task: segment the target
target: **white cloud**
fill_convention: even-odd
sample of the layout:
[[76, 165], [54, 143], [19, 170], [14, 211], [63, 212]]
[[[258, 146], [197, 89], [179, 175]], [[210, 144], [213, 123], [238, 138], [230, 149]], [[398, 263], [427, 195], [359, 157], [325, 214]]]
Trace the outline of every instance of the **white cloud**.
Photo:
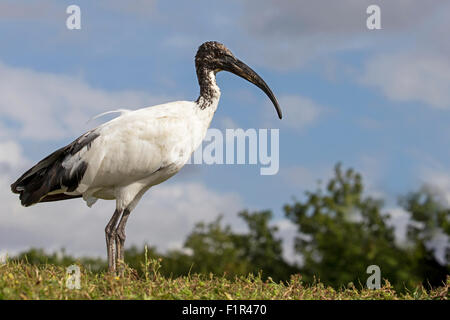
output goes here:
[[[323, 115], [326, 110], [327, 109], [308, 98], [297, 95], [281, 95], [278, 100], [283, 113], [283, 118], [281, 122], [276, 117], [276, 126], [282, 125], [295, 130], [302, 130], [314, 124]], [[266, 118], [273, 122], [274, 122], [273, 111], [274, 113], [272, 102], [266, 102], [266, 108], [270, 108], [270, 113], [269, 110], [264, 113]]]
[[328, 164], [324, 163], [319, 164], [309, 165], [294, 165], [280, 168], [280, 176], [282, 183], [294, 190], [296, 195], [299, 195], [299, 199], [302, 199], [304, 192], [309, 191], [314, 191], [318, 188], [326, 187], [327, 182], [334, 176], [333, 163]]
[[395, 227], [395, 238], [397, 243], [402, 246], [407, 246], [407, 228], [409, 223], [411, 222], [409, 218], [410, 214], [400, 207], [392, 207], [382, 211], [384, 212], [388, 212], [390, 216], [389, 225]]
[[99, 3], [103, 8], [112, 10], [117, 11], [123, 14], [124, 13], [131, 14], [137, 17], [147, 18], [155, 15], [156, 12], [157, 0], [130, 0], [125, 2], [120, 0], [100, 0]]
[[230, 129], [234, 129], [241, 128], [235, 120], [230, 117], [226, 116], [219, 116], [218, 119], [218, 128], [223, 130]]
[[[294, 165], [286, 167], [280, 169], [281, 176], [284, 181], [297, 189], [313, 191], [318, 187], [319, 183], [321, 187], [326, 187], [326, 185], [335, 175], [334, 170], [335, 162], [328, 163], [323, 162], [310, 165]], [[354, 163], [342, 163], [341, 171], [351, 168], [362, 175], [365, 195], [380, 199], [385, 199], [389, 196], [383, 191], [382, 184], [386, 166], [386, 160], [384, 155], [373, 155], [361, 154]]]
[[395, 54], [384, 54], [373, 57], [367, 62], [364, 74], [359, 80], [364, 84], [373, 86], [381, 90], [382, 93], [390, 99], [397, 101], [416, 101], [421, 102], [436, 108], [450, 108], [450, 58], [434, 53], [416, 53], [404, 52]]
[[31, 21], [48, 22], [49, 20], [54, 21], [57, 19], [51, 19], [58, 15], [58, 8], [60, 9], [59, 12], [61, 16], [65, 15], [65, 11], [61, 4], [56, 2], [53, 0], [46, 0], [32, 3], [28, 2], [13, 0], [3, 0], [0, 4], [0, 16], [2, 20], [11, 20], [15, 21], [19, 20]]
[[289, 184], [297, 187], [301, 187], [305, 189], [314, 189], [317, 185], [317, 184], [320, 179], [316, 171], [303, 166], [293, 166], [291, 167], [283, 168], [281, 173], [284, 180], [288, 182]]
[[[390, 225], [395, 227], [395, 235], [397, 244], [403, 247], [407, 247], [413, 244], [408, 241], [407, 234], [408, 226], [411, 225], [419, 226], [424, 224], [410, 219], [410, 214], [401, 207], [392, 207], [394, 208], [389, 208], [385, 211], [389, 213], [391, 217], [389, 221]], [[434, 249], [434, 255], [440, 264], [445, 265], [446, 263], [446, 250], [448, 250], [450, 243], [450, 237], [445, 234], [441, 229], [436, 229], [432, 235], [431, 240], [426, 243], [426, 247]]]
[[273, 224], [278, 227], [278, 231], [276, 236], [282, 239], [283, 249], [283, 256], [286, 261], [300, 265], [303, 263], [302, 256], [297, 253], [295, 249], [295, 238], [298, 234], [298, 226], [293, 223], [288, 219], [282, 219]]
[[[431, 161], [427, 161], [433, 165], [425, 166], [418, 170], [420, 179], [424, 187], [428, 189], [433, 195], [437, 201], [445, 207], [450, 207], [450, 172], [437, 162], [431, 159]], [[392, 223], [396, 228], [396, 236], [399, 237], [400, 241], [405, 241], [406, 239], [407, 224], [413, 224], [419, 225], [423, 223], [413, 222], [409, 217], [410, 215], [402, 208], [393, 208], [386, 210], [392, 215]], [[441, 229], [436, 229], [432, 235], [432, 239], [426, 244], [431, 248], [433, 248], [436, 258], [441, 264], [445, 264], [445, 255], [450, 243], [450, 237], [445, 234]]]
[[[55, 140], [78, 135], [88, 129], [86, 122], [93, 116], [105, 111], [120, 108], [139, 108], [167, 101], [166, 97], [155, 97], [145, 92], [127, 90], [112, 92], [92, 87], [81, 79], [75, 76], [46, 73], [23, 68], [11, 67], [0, 62], [0, 123], [3, 130], [8, 129], [14, 136], [34, 140]], [[14, 123], [14, 126], [10, 126], [6, 123], [1, 124], [1, 120]]]
[[430, 247], [434, 249], [434, 254], [438, 262], [442, 265], [448, 265], [448, 261], [446, 257], [447, 253], [450, 248], [450, 237], [441, 230], [438, 230], [434, 235], [433, 233], [433, 237], [428, 244]]
[[363, 181], [364, 185], [364, 190], [365, 194], [378, 199], [390, 200], [392, 199], [388, 199], [389, 195], [384, 191], [382, 186], [384, 175], [386, 168], [386, 157], [382, 154], [363, 154], [358, 157], [357, 163], [354, 167], [356, 171], [362, 174]]
[[14, 169], [23, 167], [24, 165], [28, 163], [23, 154], [20, 145], [19, 145], [13, 141], [0, 141], [0, 173], [3, 172], [3, 173], [10, 172]]
[[429, 167], [425, 168], [421, 168], [420, 173], [422, 182], [433, 194], [439, 198], [443, 205], [450, 207], [450, 173], [444, 169], [440, 168], [432, 168]]
[[319, 0], [314, 1], [302, 0], [293, 1], [263, 0], [244, 1], [241, 23], [250, 37], [241, 43], [244, 51], [247, 46], [247, 53], [252, 55], [252, 59], [276, 69], [289, 70], [295, 68], [303, 67], [308, 63], [317, 58], [322, 59], [338, 52], [372, 48], [377, 49], [385, 45], [391, 45], [391, 37], [400, 35], [406, 31], [411, 32], [420, 26], [436, 12], [448, 10], [447, 6], [441, 1], [435, 0], [424, 3], [412, 0], [390, 1], [378, 1], [381, 8], [382, 32], [370, 32], [366, 27], [366, 8], [375, 2], [371, 0], [362, 0], [358, 1], [350, 0], [335, 1]]
[[[343, 0], [339, 1], [317, 0], [313, 2], [306, 0], [291, 1], [287, 0], [252, 0], [245, 2], [244, 8], [247, 14], [243, 16], [243, 23], [247, 25], [253, 33], [265, 36], [284, 37], [291, 36], [308, 35], [312, 33], [325, 33], [334, 34], [343, 33], [347, 35], [352, 32], [367, 31], [366, 24], [367, 15], [366, 8], [370, 5], [375, 4], [373, 0]], [[413, 0], [399, 0], [395, 1], [379, 1], [382, 15], [382, 25], [385, 29], [396, 31], [416, 25], [425, 18], [437, 8], [445, 6], [442, 1], [434, 0], [424, 3]]]
[[[15, 20], [38, 21], [41, 23], [50, 21], [55, 22], [59, 21], [59, 17], [63, 19], [68, 16], [65, 9], [71, 4], [69, 3], [64, 4], [62, 1], [54, 0], [40, 0], [39, 2], [35, 2], [26, 0], [3, 0], [0, 4], [0, 17], [3, 19]], [[129, 0], [126, 3], [120, 0], [98, 0], [95, 4], [105, 10], [117, 11], [121, 13], [131, 14], [137, 17], [147, 17], [152, 15], [155, 13], [156, 9], [157, 0]], [[86, 7], [81, 2], [79, 5], [82, 10]]]

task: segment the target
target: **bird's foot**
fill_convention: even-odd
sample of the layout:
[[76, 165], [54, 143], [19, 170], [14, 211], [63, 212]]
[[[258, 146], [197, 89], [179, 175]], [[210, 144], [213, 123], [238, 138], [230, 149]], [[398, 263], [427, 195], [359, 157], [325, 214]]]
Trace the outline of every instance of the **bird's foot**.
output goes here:
[[115, 241], [116, 245], [116, 256], [115, 263], [118, 270], [119, 276], [123, 276], [124, 274], [125, 267], [124, 254], [124, 246], [126, 237], [123, 229], [118, 228], [116, 231]]

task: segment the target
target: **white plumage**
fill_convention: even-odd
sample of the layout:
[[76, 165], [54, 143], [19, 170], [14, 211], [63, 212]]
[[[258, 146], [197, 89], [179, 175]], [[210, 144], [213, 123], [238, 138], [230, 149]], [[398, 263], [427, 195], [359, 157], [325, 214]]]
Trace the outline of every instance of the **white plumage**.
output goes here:
[[127, 112], [93, 130], [100, 135], [91, 144], [89, 148], [85, 146], [76, 154], [65, 159], [62, 166], [73, 171], [83, 161], [89, 164], [87, 169], [79, 185], [75, 191], [66, 193], [72, 195], [82, 195], [90, 206], [96, 199], [117, 199], [117, 209], [121, 211], [128, 207], [132, 211], [143, 194], [152, 186], [166, 180], [178, 172], [188, 160], [192, 153], [200, 144], [205, 136], [217, 106], [218, 98], [207, 110], [200, 110], [195, 102], [179, 101]]
[[197, 75], [200, 88], [200, 95], [196, 102], [178, 101], [132, 111], [120, 109], [121, 115], [86, 133], [70, 144], [52, 153], [23, 174], [11, 187], [13, 192], [20, 194], [21, 203], [26, 207], [40, 202], [56, 201], [82, 197], [90, 207], [97, 199], [116, 200], [116, 210], [105, 229], [108, 254], [109, 271], [115, 272], [117, 264], [124, 261], [125, 227], [128, 217], [146, 191], [151, 187], [168, 179], [177, 173], [185, 164], [204, 138], [218, 105], [221, 92], [216, 83], [216, 73], [223, 70], [231, 72], [251, 82], [263, 90], [271, 99], [281, 119], [281, 112], [277, 100], [268, 86], [256, 73], [244, 63], [236, 58], [224, 45], [217, 42], [206, 42], [200, 46], [195, 59]]

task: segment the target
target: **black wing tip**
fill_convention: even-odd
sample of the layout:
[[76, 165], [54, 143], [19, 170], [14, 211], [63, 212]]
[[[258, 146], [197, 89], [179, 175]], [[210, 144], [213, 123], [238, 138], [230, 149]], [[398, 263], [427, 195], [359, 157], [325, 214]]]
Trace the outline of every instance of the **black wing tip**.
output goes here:
[[16, 194], [20, 194], [21, 192], [21, 191], [17, 189], [19, 181], [14, 182], [13, 184], [11, 184], [10, 188], [11, 186], [11, 191]]
[[34, 204], [37, 201], [35, 201], [30, 193], [26, 193], [25, 191], [21, 192], [20, 191], [20, 196], [19, 198], [21, 202], [21, 205], [25, 207], [28, 207]]
[[21, 203], [22, 206], [27, 207], [28, 207], [40, 201], [36, 198], [37, 196], [34, 192], [30, 192], [30, 190], [27, 190], [25, 186], [23, 185], [23, 181], [20, 177], [17, 181], [12, 184], [11, 185], [11, 191], [15, 194], [19, 194], [19, 199]]
[[21, 205], [24, 207], [29, 207], [35, 203], [27, 203], [21, 202]]
[[70, 144], [57, 150], [42, 160], [26, 172], [10, 186], [13, 193], [18, 194], [22, 205], [27, 207], [39, 202], [55, 201], [68, 199], [75, 197], [66, 195], [57, 197], [49, 196], [48, 193], [61, 188], [62, 186], [66, 187], [69, 192], [75, 191], [79, 184], [89, 164], [83, 161], [74, 174], [70, 174], [70, 170], [67, 170], [61, 165], [66, 156], [72, 156], [85, 147], [90, 148], [92, 141], [96, 139], [100, 134], [94, 131], [89, 131], [81, 136]]

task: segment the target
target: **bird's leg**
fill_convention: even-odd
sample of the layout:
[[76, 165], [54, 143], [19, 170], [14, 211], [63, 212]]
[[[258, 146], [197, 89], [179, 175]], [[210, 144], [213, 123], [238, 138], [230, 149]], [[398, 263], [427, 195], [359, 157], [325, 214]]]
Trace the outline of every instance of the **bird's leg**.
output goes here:
[[119, 266], [120, 274], [123, 275], [124, 267], [123, 269], [124, 261], [124, 245], [126, 237], [125, 232], [125, 228], [127, 220], [131, 212], [127, 209], [125, 209], [122, 216], [120, 221], [115, 231], [116, 251], [116, 265], [118, 265]]
[[116, 230], [116, 225], [118, 220], [119, 220], [121, 213], [122, 212], [116, 209], [112, 217], [108, 223], [105, 229], [106, 243], [107, 247], [108, 263], [108, 268], [109, 272], [114, 273], [116, 272], [115, 256], [114, 251], [114, 245]]

